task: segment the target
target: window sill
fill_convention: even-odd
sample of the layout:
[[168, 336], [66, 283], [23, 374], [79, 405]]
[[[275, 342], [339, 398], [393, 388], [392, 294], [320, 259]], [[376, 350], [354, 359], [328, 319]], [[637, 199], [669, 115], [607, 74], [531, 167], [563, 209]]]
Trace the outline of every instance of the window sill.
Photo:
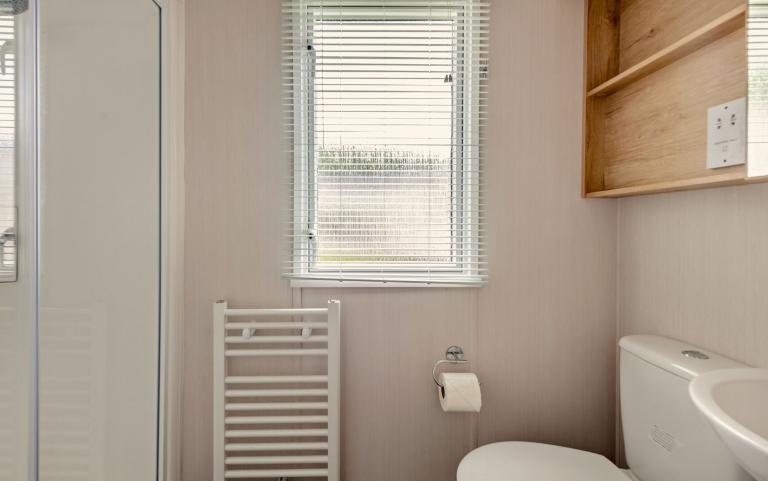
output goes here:
[[313, 279], [298, 279], [294, 278], [290, 280], [290, 288], [478, 288], [482, 287], [485, 283], [481, 281], [454, 282], [436, 281], [427, 282], [427, 281], [410, 282], [394, 281], [373, 281]]

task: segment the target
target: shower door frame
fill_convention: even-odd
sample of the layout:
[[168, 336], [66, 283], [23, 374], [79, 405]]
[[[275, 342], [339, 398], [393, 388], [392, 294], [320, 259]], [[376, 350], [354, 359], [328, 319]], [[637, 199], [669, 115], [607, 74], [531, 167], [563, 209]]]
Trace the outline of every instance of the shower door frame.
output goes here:
[[[38, 394], [39, 382], [38, 368], [39, 356], [38, 327], [39, 323], [38, 240], [38, 146], [39, 140], [38, 117], [38, 62], [39, 58], [37, 0], [30, 0], [28, 11], [17, 17], [19, 45], [23, 47], [22, 55], [18, 54], [22, 49], [16, 51], [17, 92], [22, 91], [24, 95], [17, 95], [16, 156], [16, 197], [17, 213], [16, 220], [17, 242], [17, 282], [21, 285], [24, 299], [19, 301], [23, 313], [29, 314], [29, 351], [27, 367], [29, 383], [28, 439], [27, 475], [29, 480], [38, 481], [39, 398]], [[21, 320], [28, 316], [20, 315]]]
[[180, 449], [181, 445], [181, 405], [183, 286], [184, 216], [184, 12], [185, 0], [152, 0], [160, 10], [160, 149], [161, 174], [160, 243], [160, 316], [158, 398], [157, 481], [181, 481]]

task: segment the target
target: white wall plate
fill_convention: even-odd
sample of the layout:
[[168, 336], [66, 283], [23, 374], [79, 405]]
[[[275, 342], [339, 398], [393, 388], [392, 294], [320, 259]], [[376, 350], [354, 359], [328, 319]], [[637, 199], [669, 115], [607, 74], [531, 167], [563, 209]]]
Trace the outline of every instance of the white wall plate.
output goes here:
[[707, 123], [707, 167], [712, 169], [744, 164], [746, 160], [746, 98], [744, 97], [720, 105], [709, 108]]

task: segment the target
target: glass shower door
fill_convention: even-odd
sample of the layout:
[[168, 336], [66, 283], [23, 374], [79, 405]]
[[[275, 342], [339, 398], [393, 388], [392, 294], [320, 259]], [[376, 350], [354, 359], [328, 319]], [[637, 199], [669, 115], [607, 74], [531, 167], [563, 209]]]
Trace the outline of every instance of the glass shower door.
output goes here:
[[44, 481], [148, 481], [156, 479], [157, 447], [160, 284], [160, 9], [152, 0], [39, 0], [39, 433], [39, 480]]
[[152, 481], [158, 479], [161, 241], [161, 8], [152, 0], [0, 0], [0, 481]]
[[36, 360], [35, 317], [34, 216], [35, 204], [30, 189], [34, 182], [34, 87], [35, 40], [33, 12], [22, 1], [0, 1], [0, 481], [12, 481], [25, 480], [34, 475], [35, 411], [35, 366]]

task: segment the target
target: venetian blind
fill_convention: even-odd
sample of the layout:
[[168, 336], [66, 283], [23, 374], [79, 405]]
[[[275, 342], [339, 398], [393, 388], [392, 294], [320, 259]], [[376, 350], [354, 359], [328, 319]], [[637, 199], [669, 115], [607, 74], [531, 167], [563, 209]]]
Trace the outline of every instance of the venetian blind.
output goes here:
[[16, 24], [14, 17], [6, 14], [16, 2], [0, 2], [0, 282], [16, 281], [16, 264], [17, 260], [16, 237], [16, 136], [17, 113]]
[[283, 7], [284, 79], [291, 183], [290, 252], [286, 276], [308, 281], [474, 284], [483, 283], [486, 271], [483, 239], [482, 140], [488, 70], [488, 3], [484, 0], [286, 0]]

